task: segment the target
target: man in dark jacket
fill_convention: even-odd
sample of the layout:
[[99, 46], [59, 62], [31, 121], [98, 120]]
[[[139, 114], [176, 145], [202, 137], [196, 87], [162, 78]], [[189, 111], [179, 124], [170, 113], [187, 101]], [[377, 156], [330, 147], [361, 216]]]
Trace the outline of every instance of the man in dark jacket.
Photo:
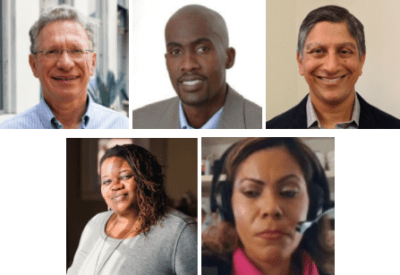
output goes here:
[[304, 77], [309, 86], [309, 93], [299, 104], [288, 111], [274, 118], [266, 123], [266, 129], [281, 129], [285, 128], [294, 129], [350, 129], [367, 128], [371, 129], [384, 128], [400, 128], [400, 120], [382, 111], [367, 103], [355, 90], [355, 85], [362, 72], [366, 52], [364, 30], [362, 23], [346, 9], [336, 6], [324, 6], [310, 12], [301, 24], [298, 38], [297, 53], [297, 60], [300, 74]]

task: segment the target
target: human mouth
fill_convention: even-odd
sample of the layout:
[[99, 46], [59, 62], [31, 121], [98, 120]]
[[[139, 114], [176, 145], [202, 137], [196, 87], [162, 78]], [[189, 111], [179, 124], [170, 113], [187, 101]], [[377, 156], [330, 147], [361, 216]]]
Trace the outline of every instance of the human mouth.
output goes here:
[[205, 80], [203, 77], [196, 75], [184, 75], [186, 76], [182, 76], [179, 80], [179, 84], [185, 91], [189, 92], [193, 92], [198, 90], [201, 89]]
[[266, 230], [257, 234], [256, 236], [263, 239], [272, 240], [278, 240], [282, 238], [287, 235], [287, 234], [280, 230]]
[[111, 197], [112, 200], [117, 201], [121, 201], [127, 198], [128, 194], [129, 193], [121, 194], [118, 193], [114, 195]]
[[55, 80], [60, 82], [64, 84], [67, 84], [79, 78], [79, 76], [57, 76], [55, 77], [51, 77]]
[[336, 77], [328, 77], [316, 76], [325, 83], [328, 84], [336, 84], [347, 75], [342, 75], [344, 76]]
[[202, 82], [201, 80], [192, 80], [188, 81], [183, 81], [182, 83], [183, 85], [192, 86], [196, 85]]

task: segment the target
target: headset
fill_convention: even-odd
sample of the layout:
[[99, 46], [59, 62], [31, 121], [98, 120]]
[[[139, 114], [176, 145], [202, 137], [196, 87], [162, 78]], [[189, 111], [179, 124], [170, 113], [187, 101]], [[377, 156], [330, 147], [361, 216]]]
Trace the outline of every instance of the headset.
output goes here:
[[[302, 234], [313, 224], [317, 222], [325, 214], [332, 211], [334, 204], [330, 199], [328, 182], [324, 171], [318, 159], [311, 150], [303, 156], [311, 162], [314, 167], [309, 189], [309, 196], [310, 204], [306, 221], [299, 221], [296, 230]], [[219, 160], [215, 162], [212, 182], [210, 200], [211, 212], [219, 212], [222, 220], [234, 223], [234, 219], [231, 202], [233, 187], [233, 183], [227, 179], [219, 180], [224, 171], [225, 163], [227, 157], [232, 150], [238, 145], [235, 143], [226, 150]], [[305, 148], [297, 138], [269, 138], [267, 139], [256, 139], [246, 148], [242, 150], [241, 154], [237, 158], [239, 163], [255, 152], [260, 150], [282, 146], [288, 149], [291, 154], [291, 150], [300, 150], [297, 148]], [[301, 161], [295, 157], [299, 162]]]

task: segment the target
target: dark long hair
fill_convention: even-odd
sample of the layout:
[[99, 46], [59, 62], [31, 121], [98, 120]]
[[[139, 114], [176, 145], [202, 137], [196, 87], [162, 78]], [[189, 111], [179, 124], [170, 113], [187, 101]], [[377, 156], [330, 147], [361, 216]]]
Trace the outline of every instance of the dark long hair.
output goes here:
[[125, 160], [132, 169], [137, 188], [136, 191], [139, 213], [138, 222], [138, 233], [145, 233], [149, 231], [150, 227], [160, 221], [164, 217], [166, 210], [166, 195], [163, 187], [164, 181], [161, 167], [154, 156], [145, 149], [139, 146], [131, 144], [121, 145], [117, 145], [107, 150], [100, 161], [100, 166], [107, 159], [111, 157], [119, 157]]
[[[222, 215], [223, 221], [216, 226], [212, 227], [203, 234], [203, 246], [212, 251], [222, 254], [231, 253], [240, 243], [235, 227], [235, 223], [233, 215], [231, 202], [233, 189], [233, 184], [240, 164], [252, 154], [261, 150], [265, 150], [278, 147], [285, 148], [296, 161], [302, 170], [306, 182], [310, 205], [306, 220], [311, 220], [315, 219], [318, 213], [327, 209], [332, 206], [329, 195], [329, 189], [327, 179], [323, 168], [312, 150], [298, 138], [267, 138], [248, 138], [241, 140], [234, 144], [224, 153], [225, 159], [220, 160], [224, 163], [221, 172], [226, 174], [226, 181], [218, 183], [220, 186], [216, 187], [217, 192], [222, 196], [221, 204], [217, 207]], [[293, 263], [298, 270], [302, 270], [303, 259], [303, 255], [302, 251], [307, 251], [313, 259], [319, 260], [317, 264], [320, 268], [325, 257], [334, 255], [329, 251], [323, 249], [318, 243], [317, 236], [321, 232], [318, 232], [317, 223], [305, 232], [302, 240], [294, 254]], [[322, 258], [314, 257], [320, 253], [324, 253]]]

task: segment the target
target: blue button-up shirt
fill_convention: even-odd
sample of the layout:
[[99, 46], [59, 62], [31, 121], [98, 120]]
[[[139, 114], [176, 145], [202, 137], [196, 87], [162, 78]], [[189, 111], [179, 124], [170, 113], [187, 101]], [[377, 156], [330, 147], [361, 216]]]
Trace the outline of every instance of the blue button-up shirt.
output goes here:
[[[218, 125], [219, 121], [223, 111], [223, 107], [221, 107], [202, 127], [199, 129], [216, 129]], [[182, 105], [182, 102], [180, 102], [179, 104], [179, 108], [180, 128], [183, 129], [197, 129], [192, 127], [188, 124], [188, 123], [185, 116]]]
[[[42, 99], [40, 103], [29, 109], [5, 121], [0, 125], [0, 129], [62, 129], [63, 125], [57, 120], [44, 99]], [[82, 122], [79, 129], [129, 129], [129, 121], [127, 117], [119, 113], [94, 102], [88, 94], [88, 103], [86, 112], [82, 118]]]

